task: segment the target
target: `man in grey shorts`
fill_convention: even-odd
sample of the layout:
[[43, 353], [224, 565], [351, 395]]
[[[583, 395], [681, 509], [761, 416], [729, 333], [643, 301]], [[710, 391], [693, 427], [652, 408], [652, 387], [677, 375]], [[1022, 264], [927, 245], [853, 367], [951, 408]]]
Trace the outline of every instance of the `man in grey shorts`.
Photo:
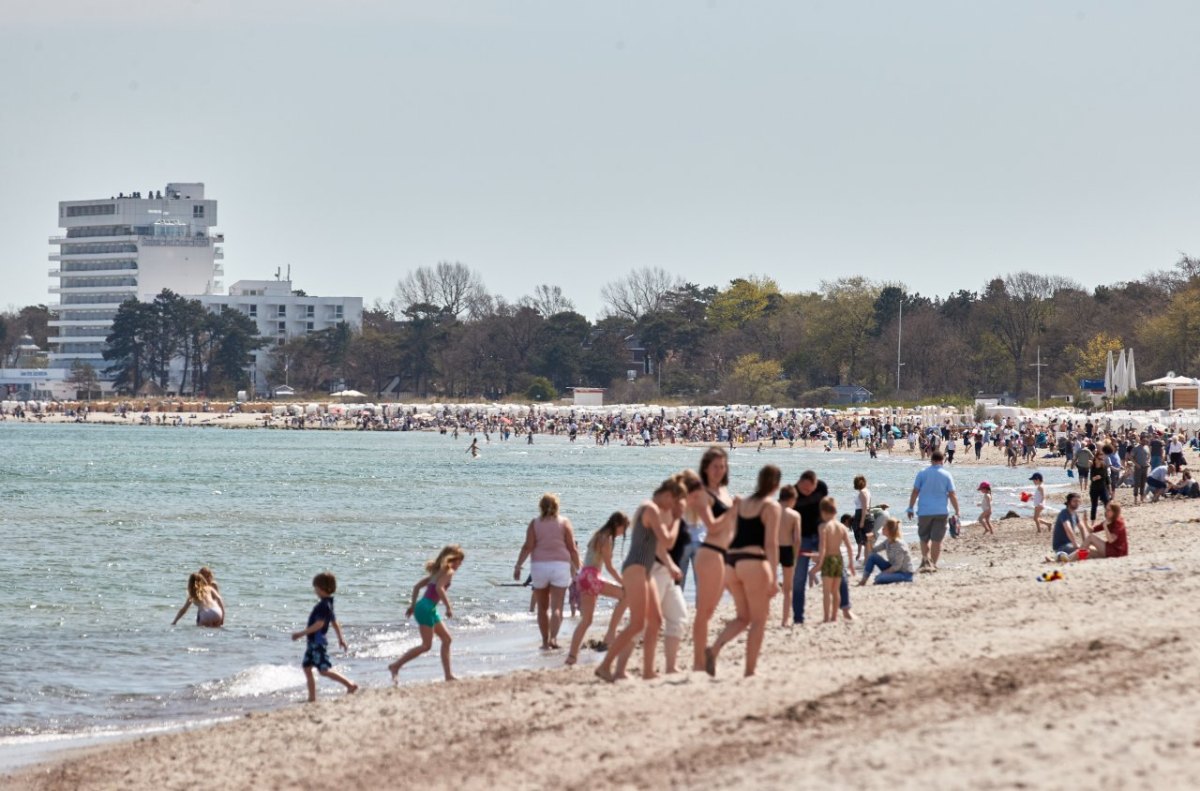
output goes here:
[[915, 504], [918, 517], [918, 536], [921, 544], [922, 560], [919, 572], [936, 572], [942, 543], [946, 534], [949, 512], [948, 504], [952, 504], [956, 516], [961, 515], [952, 476], [943, 467], [944, 455], [936, 450], [930, 457], [931, 465], [917, 474], [907, 510], [908, 518], [913, 518]]

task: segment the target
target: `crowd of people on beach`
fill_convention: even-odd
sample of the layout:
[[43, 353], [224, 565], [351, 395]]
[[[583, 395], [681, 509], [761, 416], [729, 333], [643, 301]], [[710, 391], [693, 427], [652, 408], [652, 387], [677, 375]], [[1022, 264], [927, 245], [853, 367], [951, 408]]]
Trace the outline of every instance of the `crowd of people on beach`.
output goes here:
[[[930, 463], [916, 474], [904, 514], [915, 523], [920, 557], [918, 567], [888, 504], [874, 501], [866, 475], [855, 475], [853, 510], [842, 510], [813, 470], [805, 470], [792, 485], [783, 485], [781, 469], [770, 463], [759, 469], [754, 490], [741, 497], [729, 491], [729, 458], [724, 447], [712, 444], [703, 452], [696, 470], [684, 469], [665, 478], [630, 516], [618, 510], [588, 537], [581, 557], [572, 522], [561, 513], [559, 499], [551, 493], [540, 498], [537, 516], [529, 522], [512, 574], [518, 583], [527, 572], [543, 650], [558, 650], [564, 605], [572, 591], [578, 598], [580, 619], [572, 633], [564, 663], [576, 665], [602, 596], [616, 601], [604, 640], [589, 644], [605, 653], [594, 674], [609, 682], [627, 677], [627, 665], [640, 640], [643, 649], [641, 678], [655, 678], [661, 634], [666, 674], [686, 669], [679, 655], [691, 618], [691, 670], [715, 675], [722, 648], [746, 633], [745, 676], [755, 673], [776, 595], [781, 596], [777, 622], [781, 629], [806, 622], [808, 588], [821, 589], [821, 623], [855, 620], [848, 587], [856, 577], [858, 586], [912, 583], [916, 574], [938, 573], [943, 541], [964, 531], [961, 506], [949, 466], [953, 428], [925, 432]], [[1034, 531], [1049, 530], [1052, 552], [1045, 560], [1056, 563], [1125, 556], [1129, 550], [1125, 520], [1113, 494], [1120, 486], [1130, 486], [1134, 507], [1172, 495], [1200, 497], [1186, 465], [1184, 436], [1153, 432], [1105, 431], [1088, 422], [1054, 438], [1054, 453], [1080, 482], [1051, 523], [1041, 471], [1031, 474]], [[417, 620], [421, 642], [388, 666], [394, 682], [408, 663], [430, 650], [438, 638], [445, 680], [453, 682], [450, 633], [438, 610], [453, 618], [449, 588], [466, 555], [460, 546], [448, 545], [425, 566], [425, 575], [415, 583], [406, 616]], [[332, 606], [337, 580], [327, 571], [312, 580], [318, 601], [305, 629], [292, 635], [307, 640], [303, 663], [311, 701], [316, 699], [315, 672], [355, 692], [357, 685], [334, 670], [326, 648], [329, 627], [346, 646]], [[188, 598], [173, 622], [177, 623], [194, 604], [199, 626], [222, 626], [227, 609], [211, 571], [205, 567], [188, 578]], [[984, 535], [993, 536], [991, 485], [981, 481], [979, 526]], [[726, 592], [734, 604], [734, 616], [718, 629], [711, 623]], [[1006, 450], [1023, 440], [1020, 427], [1000, 427], [995, 436]], [[690, 570], [696, 588], [691, 614], [684, 591]], [[625, 537], [626, 554], [618, 569], [614, 556], [617, 538]], [[1084, 492], [1091, 498], [1091, 509], [1082, 509]], [[1177, 469], [1184, 476], [1171, 484]]]
[[[273, 406], [255, 421], [264, 428], [384, 431], [431, 431], [457, 438], [461, 432], [486, 442], [518, 440], [532, 445], [537, 435], [608, 445], [651, 447], [676, 444], [773, 447], [820, 447], [828, 451], [864, 451], [872, 457], [906, 451], [923, 459], [940, 449], [948, 465], [967, 454], [979, 460], [985, 447], [1002, 450], [1007, 466], [1032, 463], [1041, 458], [1062, 458], [1075, 452], [1070, 443], [1075, 436], [1125, 436], [1140, 429], [1130, 420], [1114, 419], [1106, 414], [1082, 415], [1073, 412], [1005, 419], [1001, 423], [962, 413], [935, 421], [915, 410], [886, 409], [853, 411], [715, 407], [530, 407], [510, 408], [450, 405], [419, 406], [388, 404], [289, 404]], [[206, 413], [236, 414], [242, 407], [236, 403], [221, 409], [209, 402], [196, 405], [184, 420], [164, 407], [123, 401], [110, 406], [112, 411], [98, 412], [86, 403], [16, 402], [0, 408], [0, 419], [38, 421], [57, 414], [85, 423], [94, 415], [112, 415], [140, 425], [205, 426], [223, 425]], [[1200, 449], [1200, 430], [1193, 426], [1154, 430], [1185, 447]]]

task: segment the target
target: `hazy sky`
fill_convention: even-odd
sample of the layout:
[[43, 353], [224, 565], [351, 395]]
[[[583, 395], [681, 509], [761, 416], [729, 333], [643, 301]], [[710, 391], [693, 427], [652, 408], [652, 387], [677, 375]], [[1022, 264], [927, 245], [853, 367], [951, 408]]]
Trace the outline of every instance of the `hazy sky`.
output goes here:
[[204, 181], [226, 235], [225, 282], [266, 277], [291, 263], [296, 286], [314, 294], [387, 298], [404, 272], [442, 260], [459, 260], [481, 272], [489, 289], [514, 300], [542, 282], [560, 285], [586, 315], [600, 312], [599, 285], [637, 266], [661, 266], [705, 286], [752, 273], [771, 275], [786, 290], [813, 289], [821, 279], [856, 274], [904, 282], [925, 295], [980, 288], [992, 275], [1023, 269], [1072, 276], [1089, 287], [1169, 267], [1183, 250], [1200, 255], [1200, 2], [999, 2], [675, 2], [646, 0], [466, 2], [183, 0], [3, 0], [0, 21], [0, 306], [46, 302], [57, 202], [161, 188], [168, 181]]

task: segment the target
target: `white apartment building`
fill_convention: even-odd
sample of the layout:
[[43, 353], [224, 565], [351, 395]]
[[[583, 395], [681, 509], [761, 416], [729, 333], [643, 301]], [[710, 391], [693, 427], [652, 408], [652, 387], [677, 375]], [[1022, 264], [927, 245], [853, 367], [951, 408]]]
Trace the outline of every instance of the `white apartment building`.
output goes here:
[[101, 373], [105, 365], [101, 352], [120, 303], [131, 297], [150, 302], [165, 288], [182, 295], [220, 294], [224, 236], [211, 230], [217, 223], [217, 201], [205, 199], [203, 183], [168, 183], [162, 192], [120, 194], [105, 200], [60, 201], [58, 224], [66, 234], [48, 239], [59, 251], [50, 255], [50, 277], [58, 281], [49, 291], [60, 296], [58, 303], [49, 305], [55, 316], [49, 323], [58, 333], [50, 338], [49, 369], [68, 368], [75, 359], [89, 362]]
[[230, 286], [228, 295], [206, 295], [191, 297], [197, 299], [211, 312], [218, 313], [228, 310], [238, 310], [257, 322], [259, 335], [272, 342], [253, 353], [254, 361], [250, 370], [254, 391], [263, 395], [284, 382], [269, 381], [273, 353], [276, 346], [291, 338], [333, 328], [344, 321], [357, 332], [362, 328], [363, 299], [359, 297], [320, 297], [295, 295], [291, 279], [240, 280]]

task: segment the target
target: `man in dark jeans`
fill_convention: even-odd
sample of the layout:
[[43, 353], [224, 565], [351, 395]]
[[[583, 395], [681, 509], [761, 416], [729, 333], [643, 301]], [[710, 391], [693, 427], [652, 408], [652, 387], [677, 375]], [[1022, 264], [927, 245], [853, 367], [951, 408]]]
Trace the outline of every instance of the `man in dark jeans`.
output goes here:
[[[801, 515], [801, 536], [800, 555], [797, 559], [792, 602], [794, 624], [804, 623], [805, 598], [810, 560], [808, 553], [815, 553], [819, 550], [820, 501], [829, 494], [827, 485], [818, 479], [815, 472], [807, 470], [801, 476], [796, 485], [798, 496], [794, 509]], [[854, 620], [850, 607], [848, 579], [843, 572], [840, 588], [843, 617], [847, 620]]]

